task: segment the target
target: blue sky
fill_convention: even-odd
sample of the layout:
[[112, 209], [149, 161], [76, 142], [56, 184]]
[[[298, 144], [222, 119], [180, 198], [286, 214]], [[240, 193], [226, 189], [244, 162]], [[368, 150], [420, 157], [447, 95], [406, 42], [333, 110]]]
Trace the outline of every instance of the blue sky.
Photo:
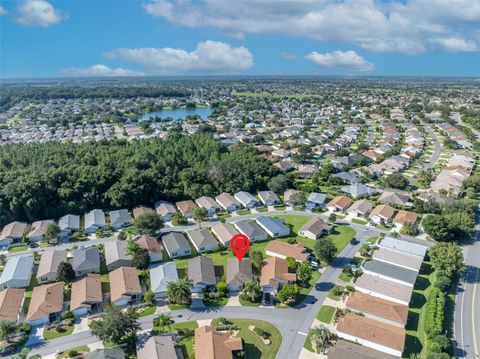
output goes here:
[[76, 76], [125, 76], [226, 74], [265, 75], [369, 75], [392, 76], [480, 76], [480, 2], [469, 0], [418, 0], [396, 1], [352, 0], [281, 0], [203, 0], [85, 1], [22, 0], [18, 1], [0, 1], [1, 58], [0, 63], [1, 78]]

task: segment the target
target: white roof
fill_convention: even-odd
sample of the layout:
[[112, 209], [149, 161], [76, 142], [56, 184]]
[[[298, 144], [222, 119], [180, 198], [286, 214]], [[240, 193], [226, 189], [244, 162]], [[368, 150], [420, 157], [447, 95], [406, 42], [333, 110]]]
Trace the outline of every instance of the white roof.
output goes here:
[[167, 290], [167, 286], [168, 282], [174, 282], [179, 279], [178, 274], [176, 267], [175, 262], [166, 262], [168, 263], [158, 265], [151, 267], [150, 272], [151, 290], [155, 293], [163, 292]]

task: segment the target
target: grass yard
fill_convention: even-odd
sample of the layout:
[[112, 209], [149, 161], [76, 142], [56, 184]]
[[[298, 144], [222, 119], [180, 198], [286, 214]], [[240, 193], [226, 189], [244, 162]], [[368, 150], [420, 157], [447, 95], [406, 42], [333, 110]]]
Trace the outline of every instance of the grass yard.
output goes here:
[[356, 234], [356, 232], [352, 227], [345, 225], [337, 225], [334, 229], [332, 233], [326, 238], [328, 238], [332, 239], [335, 244], [337, 248], [337, 255], [339, 254]]
[[369, 238], [368, 238], [366, 242], [369, 243], [374, 244], [378, 241], [378, 237], [371, 237]]
[[319, 311], [316, 316], [316, 320], [317, 319], [322, 322], [327, 324], [331, 323], [331, 322], [336, 311], [336, 308], [331, 306], [326, 305], [322, 305]]
[[257, 208], [257, 210], [256, 208], [257, 212], [261, 212], [261, 213], [269, 211], [268, 210], [268, 208], [264, 207], [260, 208]]
[[335, 285], [335, 286], [330, 289], [328, 293], [327, 297], [335, 301], [339, 301], [341, 297], [341, 295], [337, 295], [335, 292], [336, 288], [342, 289], [342, 290], [346, 289], [344, 287]]
[[155, 306], [150, 306], [143, 308], [143, 310], [139, 311], [139, 316], [142, 317], [143, 317], [155, 314], [156, 308]]
[[220, 298], [215, 300], [207, 299], [203, 299], [203, 304], [207, 307], [218, 307], [225, 306], [228, 302], [229, 298], [227, 297], [223, 298]]
[[289, 308], [294, 307], [303, 302], [313, 287], [319, 279], [321, 275], [320, 272], [316, 271], [312, 271], [312, 277], [308, 283], [306, 287], [300, 287], [299, 294], [294, 302], [291, 302], [287, 304], [277, 303], [276, 306], [278, 308]]
[[343, 281], [348, 283], [352, 281], [353, 276], [352, 274], [348, 272], [343, 272], [343, 270], [339, 277], [339, 279]]
[[[178, 342], [178, 346], [181, 350], [185, 358], [195, 358], [194, 345], [194, 340], [195, 336], [193, 332], [192, 335], [185, 336], [181, 336], [181, 338]], [[181, 323], [176, 323], [172, 325], [172, 329], [179, 331], [183, 330], [194, 331], [198, 326], [197, 321], [188, 321]]]
[[260, 302], [256, 303], [248, 301], [249, 300], [244, 300], [240, 298], [239, 300], [241, 305], [244, 306], [251, 306], [256, 307], [260, 306]]
[[28, 249], [29, 248], [28, 245], [19, 245], [21, 246], [17, 246], [8, 248], [8, 252], [12, 253], [24, 251]]
[[46, 340], [50, 340], [65, 336], [72, 334], [72, 333], [74, 329], [74, 325], [69, 325], [68, 327], [67, 325], [65, 332], [57, 332], [54, 328], [53, 330], [49, 330], [45, 329], [43, 335], [44, 339]]
[[361, 220], [357, 218], [352, 218], [351, 222], [352, 221], [353, 223], [362, 224], [360, 225], [365, 225], [369, 222], [362, 220]]
[[168, 308], [172, 311], [179, 310], [187, 309], [191, 306], [188, 304], [189, 305], [180, 304], [168, 304]]
[[76, 347], [60, 352], [56, 355], [56, 359], [64, 359], [71, 358], [69, 355], [69, 353], [77, 352], [79, 354], [85, 353], [89, 353], [90, 351], [89, 347], [86, 345], [82, 346]]
[[108, 274], [103, 274], [100, 276], [101, 282], [102, 292], [105, 293], [109, 293], [110, 291], [110, 287], [109, 278]]
[[237, 214], [241, 216], [243, 215], [246, 215], [251, 213], [250, 209], [241, 209], [243, 210], [239, 210], [238, 209]]
[[[246, 353], [245, 359], [274, 359], [281, 343], [282, 339], [280, 332], [270, 323], [264, 321], [249, 319], [234, 319], [226, 318], [235, 324], [240, 328], [239, 335], [244, 340], [244, 349]], [[269, 345], [265, 345], [260, 337], [252, 331], [247, 328], [252, 325], [265, 331], [271, 334], [270, 339], [271, 343]], [[219, 320], [213, 320], [211, 325], [216, 325]]]

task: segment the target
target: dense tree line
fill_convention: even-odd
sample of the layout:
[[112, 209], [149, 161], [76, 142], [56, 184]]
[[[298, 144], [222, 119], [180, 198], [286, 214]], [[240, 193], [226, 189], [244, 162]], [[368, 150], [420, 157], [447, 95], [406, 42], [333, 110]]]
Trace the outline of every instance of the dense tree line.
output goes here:
[[225, 191], [232, 193], [240, 190], [253, 191], [266, 188], [266, 182], [278, 173], [270, 162], [258, 156], [256, 150], [249, 146], [241, 146], [231, 151], [207, 135], [200, 134], [189, 136], [174, 133], [166, 140], [156, 139], [149, 141], [86, 143], [81, 145], [52, 143], [28, 145], [15, 145], [4, 147], [0, 153], [0, 225], [15, 220], [33, 221], [38, 219], [55, 218], [67, 213], [82, 213], [93, 208], [131, 208], [139, 204], [152, 205], [158, 198], [172, 201], [189, 198], [197, 198], [203, 195], [213, 196]]

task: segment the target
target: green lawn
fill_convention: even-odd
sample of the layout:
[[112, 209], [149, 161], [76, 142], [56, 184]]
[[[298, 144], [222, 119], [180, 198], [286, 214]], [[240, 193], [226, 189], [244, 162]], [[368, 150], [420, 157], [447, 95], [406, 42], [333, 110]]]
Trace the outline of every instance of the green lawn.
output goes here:
[[336, 308], [331, 306], [326, 305], [322, 305], [322, 306], [316, 316], [316, 320], [317, 319], [322, 322], [327, 324], [331, 323], [331, 322], [336, 311]]
[[287, 308], [294, 307], [299, 304], [303, 302], [311, 290], [312, 288], [319, 279], [321, 275], [319, 271], [313, 271], [312, 273], [312, 277], [308, 283], [306, 287], [300, 287], [300, 289], [299, 294], [294, 302], [291, 302], [286, 305], [285, 305], [281, 303], [276, 304], [277, 309], [278, 308]]
[[339, 254], [356, 234], [356, 232], [352, 227], [344, 225], [339, 226], [337, 225], [334, 229], [332, 233], [327, 237], [333, 240], [337, 248], [337, 255]]
[[368, 238], [366, 242], [369, 243], [373, 244], [377, 242], [378, 241], [378, 237], [372, 237]]
[[350, 282], [352, 280], [353, 276], [351, 273], [345, 272], [342, 271], [342, 272], [339, 277], [339, 279], [345, 282]]
[[190, 306], [191, 305], [175, 304], [168, 304], [168, 308], [172, 311], [179, 310], [188, 309]]
[[352, 221], [354, 223], [360, 224], [362, 225], [366, 225], [368, 222], [364, 220], [361, 220], [356, 218], [352, 218], [351, 222]]
[[24, 251], [28, 249], [29, 248], [28, 245], [19, 245], [21, 246], [17, 246], [8, 248], [8, 252], [12, 253]]
[[[239, 335], [244, 340], [244, 349], [246, 353], [246, 359], [274, 359], [281, 343], [282, 339], [280, 332], [270, 323], [264, 321], [249, 319], [231, 319], [227, 319], [235, 324], [240, 328]], [[270, 339], [271, 343], [269, 345], [265, 345], [260, 337], [252, 331], [247, 328], [251, 325], [253, 325], [258, 328], [262, 329], [271, 334]], [[219, 320], [213, 320], [211, 325], [216, 325]]]
[[154, 314], [156, 310], [156, 307], [154, 306], [149, 306], [143, 309], [144, 310], [139, 311], [139, 316], [142, 317], [148, 316]]
[[51, 340], [60, 337], [72, 334], [74, 327], [74, 325], [71, 325], [66, 327], [66, 331], [60, 333], [55, 330], [56, 329], [50, 330], [44, 330], [43, 336], [45, 340]]
[[247, 300], [244, 300], [240, 298], [239, 300], [241, 305], [244, 306], [253, 306], [257, 307], [260, 306], [260, 302], [256, 303], [251, 302]]
[[[191, 359], [195, 358], [194, 347], [194, 340], [195, 336], [193, 332], [193, 335], [185, 336], [181, 336], [181, 338], [178, 342], [178, 346], [182, 351], [185, 358], [189, 358]], [[186, 329], [190, 331], [194, 331], [198, 326], [197, 321], [189, 321], [181, 323], [176, 323], [172, 325], [172, 330], [184, 330]]]
[[107, 293], [110, 292], [110, 287], [109, 278], [108, 274], [102, 274], [100, 278], [101, 278], [101, 282], [102, 290], [103, 293]]
[[335, 286], [330, 289], [328, 294], [327, 297], [335, 301], [339, 301], [341, 297], [341, 295], [335, 295], [334, 290], [334, 288], [340, 288], [344, 289], [344, 287], [335, 285]]
[[241, 216], [242, 215], [246, 215], [251, 213], [250, 209], [241, 209], [243, 210], [239, 210], [238, 209], [237, 214]]
[[89, 353], [90, 351], [89, 347], [86, 345], [82, 346], [76, 347], [60, 352], [56, 355], [56, 359], [63, 359], [70, 358], [69, 353], [74, 351], [78, 353]]
[[218, 307], [225, 306], [228, 302], [229, 298], [227, 297], [223, 298], [220, 298], [216, 300], [204, 299], [203, 302], [206, 307]]
[[255, 209], [258, 211], [256, 212], [267, 212], [268, 210], [268, 208], [264, 207], [260, 208]]

